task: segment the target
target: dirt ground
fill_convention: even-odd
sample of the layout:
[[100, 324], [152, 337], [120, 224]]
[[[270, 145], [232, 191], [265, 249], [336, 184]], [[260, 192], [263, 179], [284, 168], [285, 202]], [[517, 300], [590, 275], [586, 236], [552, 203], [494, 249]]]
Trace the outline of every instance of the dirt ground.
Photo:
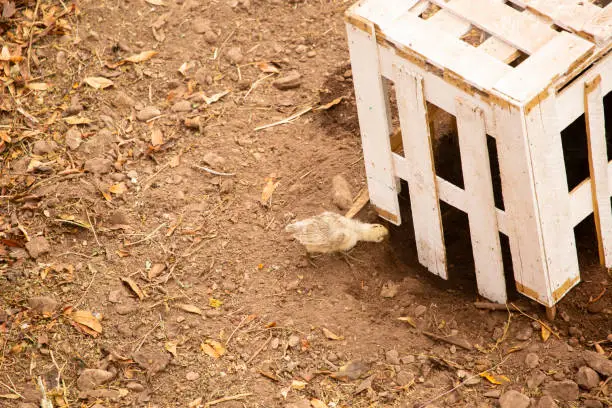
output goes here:
[[[405, 221], [384, 243], [360, 243], [351, 254], [350, 265], [341, 256], [322, 256], [309, 264], [303, 248], [283, 232], [286, 223], [328, 210], [341, 212], [332, 201], [332, 177], [342, 174], [355, 196], [366, 185], [342, 13], [351, 2], [336, 0], [133, 0], [64, 2], [0, 0], [0, 44], [7, 49], [0, 54], [0, 205], [0, 407], [36, 407], [47, 399], [55, 407], [457, 407], [611, 407], [612, 300], [610, 277], [598, 264], [592, 219], [576, 228], [583, 282], [560, 302], [557, 319], [549, 323], [539, 305], [513, 293], [514, 309], [495, 311], [478, 309], [467, 222], [463, 213], [446, 208], [443, 221], [451, 264], [449, 282], [438, 279], [417, 263], [406, 185], [400, 195]], [[355, 218], [368, 222], [381, 222], [367, 205]], [[320, 105], [290, 122], [255, 130]]]

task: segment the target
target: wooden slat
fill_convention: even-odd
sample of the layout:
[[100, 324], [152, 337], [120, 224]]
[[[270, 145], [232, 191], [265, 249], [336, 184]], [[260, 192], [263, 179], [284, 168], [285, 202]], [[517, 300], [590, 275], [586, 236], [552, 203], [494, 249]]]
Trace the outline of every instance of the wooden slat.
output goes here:
[[441, 68], [450, 70], [459, 75], [468, 83], [482, 89], [489, 89], [503, 76], [512, 70], [509, 66], [478, 49], [473, 47], [438, 29], [429, 25], [426, 21], [408, 13], [394, 24], [390, 25], [385, 32], [387, 39], [393, 42], [400, 50], [404, 44], [416, 52], [425, 56], [432, 63]]
[[409, 72], [403, 67], [396, 67], [395, 77], [399, 116], [403, 139], [403, 148], [407, 166], [404, 170], [408, 186], [413, 217], [414, 230], [419, 262], [431, 272], [447, 280], [446, 251], [445, 247], [433, 159], [432, 141], [427, 118], [427, 111], [423, 87], [423, 79]]
[[507, 44], [495, 37], [488, 37], [478, 48], [484, 51], [488, 54], [508, 64], [516, 59], [521, 53], [515, 48], [508, 44]]
[[399, 1], [377, 0], [364, 1], [348, 11], [360, 16], [368, 20], [373, 23], [377, 24], [380, 28], [384, 30], [386, 26], [405, 13], [417, 4], [420, 0], [405, 0]]
[[393, 167], [389, 133], [390, 125], [390, 119], [386, 108], [387, 104], [383, 81], [379, 68], [378, 55], [378, 48], [375, 37], [347, 24], [347, 31], [355, 92], [366, 172], [371, 203], [375, 206], [380, 216], [395, 224], [399, 224], [401, 220]]
[[489, 161], [484, 120], [482, 112], [457, 98], [457, 118], [458, 134], [462, 168], [466, 194], [469, 203], [467, 212], [469, 223], [478, 289], [479, 293], [485, 298], [498, 303], [505, 303], [507, 299], [506, 294], [506, 288], [501, 249], [493, 191], [493, 186]]
[[443, 0], [431, 0], [437, 5], [469, 21], [479, 28], [501, 39], [505, 42], [530, 55], [534, 53], [541, 47], [556, 36], [557, 32], [550, 27], [534, 18], [530, 18], [522, 13], [502, 3], [489, 0], [454, 0], [447, 3]]
[[530, 10], [546, 17], [559, 26], [576, 33], [581, 31], [586, 23], [598, 14], [602, 9], [587, 0], [522, 0], [523, 6]]
[[584, 180], [570, 192], [570, 210], [572, 223], [573, 227], [577, 225], [581, 222], [593, 212], [593, 204], [591, 190], [591, 180], [589, 178]]
[[598, 45], [603, 46], [609, 42], [612, 37], [612, 3], [610, 3], [597, 15], [593, 17], [593, 19], [586, 23], [584, 27], [584, 32], [593, 36]]
[[608, 175], [608, 162], [604, 114], [603, 96], [601, 90], [601, 77], [597, 76], [593, 81], [585, 84], [585, 111], [591, 180], [593, 209], [598, 241], [599, 256], [601, 264], [609, 268], [612, 267], [612, 210], [610, 200], [610, 195]]
[[548, 87], [554, 79], [572, 69], [576, 62], [593, 49], [593, 44], [575, 35], [565, 32], [561, 32], [536, 53], [528, 58], [495, 85], [495, 89], [519, 101], [528, 101]]

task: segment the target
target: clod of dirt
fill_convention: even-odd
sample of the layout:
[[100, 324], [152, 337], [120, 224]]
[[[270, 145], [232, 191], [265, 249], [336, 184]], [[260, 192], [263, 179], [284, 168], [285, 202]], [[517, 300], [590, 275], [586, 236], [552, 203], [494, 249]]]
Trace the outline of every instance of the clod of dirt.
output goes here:
[[423, 305], [417, 305], [415, 308], [413, 313], [415, 318], [417, 318], [421, 316], [427, 311], [427, 307]]
[[149, 106], [145, 107], [136, 114], [136, 118], [141, 121], [147, 121], [151, 119], [160, 115], [161, 115], [161, 112], [157, 107], [153, 106]]
[[208, 44], [212, 44], [216, 43], [218, 38], [214, 31], [209, 31], [204, 34], [204, 38], [205, 40]]
[[44, 314], [51, 314], [56, 310], [58, 306], [58, 302], [52, 298], [44, 296], [34, 297], [28, 299], [28, 305], [35, 313]]
[[501, 394], [501, 390], [490, 390], [492, 391], [485, 392], [483, 395], [484, 397], [489, 398], [493, 398], [497, 399], [500, 398]]
[[72, 150], [74, 150], [78, 149], [82, 142], [82, 138], [81, 133], [76, 127], [72, 127], [66, 132], [65, 137], [65, 142], [68, 147]]
[[277, 337], [275, 337], [271, 340], [270, 347], [274, 350], [275, 350], [279, 347], [280, 341], [281, 340]]
[[543, 394], [550, 396], [556, 400], [567, 401], [575, 401], [579, 396], [579, 387], [574, 381], [570, 380], [565, 380], [561, 381], [556, 381], [548, 383], [544, 386], [543, 390]]
[[414, 379], [415, 378], [414, 374], [404, 370], [402, 370], [398, 372], [396, 379], [396, 383], [400, 386], [404, 386], [411, 383]]
[[583, 406], [586, 408], [604, 408], [603, 403], [598, 400], [595, 400], [591, 399], [589, 400], [584, 400], [583, 402]]
[[137, 364], [148, 371], [149, 374], [152, 375], [164, 370], [170, 362], [170, 356], [166, 353], [161, 351], [157, 352], [158, 351], [140, 351], [133, 354], [132, 357]]
[[525, 341], [530, 339], [531, 338], [533, 334], [533, 330], [531, 326], [527, 325], [522, 325], [524, 326], [520, 327], [515, 336], [516, 339], [521, 341]]
[[506, 392], [500, 397], [499, 402], [501, 408], [528, 408], [530, 404], [530, 398], [527, 396], [515, 390], [511, 390]]
[[134, 392], [141, 392], [145, 390], [145, 388], [142, 384], [135, 382], [129, 382], [126, 386], [127, 389]]
[[[115, 211], [110, 215], [108, 219], [108, 223], [111, 228], [115, 226], [129, 225], [129, 219], [127, 215], [124, 211], [119, 209]], [[117, 228], [112, 228], [115, 229]]]
[[209, 152], [204, 155], [203, 159], [202, 159], [204, 163], [211, 166], [216, 169], [220, 168], [224, 168], [223, 167], [226, 162], [224, 158], [213, 152]]
[[577, 384], [583, 389], [590, 390], [598, 386], [600, 378], [597, 372], [589, 367], [583, 366], [578, 371], [575, 378]]
[[589, 304], [587, 308], [588, 312], [591, 313], [595, 314], [600, 313], [605, 309], [606, 302], [605, 302], [604, 298], [602, 298], [590, 304]]
[[186, 379], [189, 381], [193, 381], [197, 380], [200, 376], [200, 374], [196, 372], [191, 371], [186, 374]]
[[207, 32], [212, 31], [211, 25], [211, 21], [206, 19], [200, 18], [193, 20], [192, 27], [195, 33], [199, 34], [203, 34]]
[[108, 371], [99, 369], [85, 369], [80, 375], [77, 381], [77, 387], [80, 391], [84, 391], [91, 390], [110, 381], [114, 376], [114, 374]]
[[57, 143], [53, 141], [39, 140], [33, 144], [32, 151], [35, 155], [42, 156], [55, 151], [58, 149]]
[[178, 113], [183, 112], [188, 112], [192, 110], [191, 103], [186, 100], [182, 100], [177, 102], [172, 106], [171, 110]]
[[122, 91], [117, 91], [111, 101], [115, 107], [120, 108], [124, 108], [126, 109], [134, 107], [136, 105], [136, 101], [130, 96], [126, 93]]
[[111, 160], [104, 158], [99, 157], [97, 158], [93, 158], [86, 161], [84, 167], [85, 171], [96, 174], [106, 174], [112, 171], [112, 166], [113, 164]]
[[122, 292], [121, 290], [114, 290], [109, 293], [108, 298], [109, 302], [114, 303], [119, 303], [121, 302]]
[[231, 63], [235, 65], [236, 65], [240, 64], [243, 60], [244, 58], [241, 50], [240, 47], [233, 47], [229, 49], [228, 50], [226, 54], [226, 59]]
[[294, 348], [298, 346], [300, 342], [299, 336], [295, 335], [291, 335], [288, 340], [288, 346], [292, 348]]
[[91, 390], [83, 391], [79, 393], [79, 398], [82, 399], [92, 398], [99, 399], [97, 398], [104, 399], [108, 399], [112, 401], [115, 401], [122, 397], [120, 391], [112, 389], [93, 389]]
[[332, 178], [332, 199], [334, 204], [339, 208], [343, 210], [348, 210], [352, 206], [353, 196], [351, 191], [351, 187], [347, 180], [341, 175], [337, 175]]
[[337, 371], [329, 375], [333, 378], [342, 381], [346, 381], [355, 380], [361, 378], [370, 368], [368, 364], [362, 361], [351, 361], [344, 365]]
[[525, 362], [526, 366], [532, 369], [537, 367], [539, 364], [539, 358], [537, 354], [533, 353], [528, 353], [525, 358]]
[[397, 350], [393, 349], [386, 352], [385, 356], [388, 363], [394, 365], [399, 365], [400, 363], [399, 354]]
[[380, 296], [386, 298], [392, 298], [396, 296], [399, 290], [399, 284], [396, 283], [392, 281], [387, 281], [382, 287], [380, 292]]
[[586, 351], [583, 353], [583, 357], [588, 366], [599, 373], [605, 376], [612, 376], [612, 361], [601, 355], [595, 352], [590, 351]]
[[545, 396], [541, 397], [537, 404], [536, 408], [558, 408], [558, 406], [552, 397], [548, 396]]
[[51, 249], [49, 244], [45, 237], [41, 236], [36, 236], [26, 243], [25, 247], [32, 258], [36, 259], [42, 255], [48, 253]]
[[229, 179], [225, 179], [227, 180], [222, 181], [220, 185], [220, 193], [223, 194], [228, 194], [232, 192], [234, 188], [234, 184], [233, 180]]
[[290, 72], [284, 76], [274, 81], [273, 84], [277, 89], [282, 90], [287, 90], [296, 88], [301, 85], [301, 80], [302, 76], [299, 72], [294, 70]]

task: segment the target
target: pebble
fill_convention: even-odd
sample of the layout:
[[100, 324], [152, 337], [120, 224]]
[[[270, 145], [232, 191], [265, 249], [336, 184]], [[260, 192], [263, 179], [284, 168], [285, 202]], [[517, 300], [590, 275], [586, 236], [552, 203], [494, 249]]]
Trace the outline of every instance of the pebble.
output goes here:
[[82, 138], [81, 133], [76, 127], [72, 127], [66, 132], [65, 137], [65, 142], [68, 147], [72, 150], [76, 150], [80, 146], [82, 142]]
[[533, 333], [533, 331], [532, 327], [526, 325], [522, 327], [521, 327], [516, 334], [515, 337], [517, 340], [524, 341], [528, 340], [532, 337]]
[[278, 348], [280, 343], [280, 339], [278, 337], [274, 337], [271, 341], [270, 346], [274, 350]]
[[482, 395], [485, 397], [489, 398], [493, 398], [498, 399], [501, 395], [501, 390], [492, 390], [487, 392], [486, 392]]
[[400, 365], [400, 363], [399, 354], [397, 350], [393, 349], [386, 352], [385, 356], [388, 363], [394, 365]]
[[303, 45], [299, 45], [295, 48], [295, 52], [298, 54], [302, 54], [308, 51], [308, 47], [307, 46], [302, 44]]
[[110, 292], [108, 298], [109, 302], [114, 303], [119, 303], [121, 302], [122, 292], [120, 289], [118, 289]]
[[353, 195], [351, 191], [351, 187], [345, 177], [341, 175], [337, 175], [332, 178], [332, 201], [339, 209], [344, 210], [348, 210], [352, 205], [353, 199]]
[[26, 243], [25, 247], [29, 254], [32, 258], [36, 259], [42, 255], [48, 253], [50, 250], [50, 246], [48, 242], [45, 237], [41, 236], [36, 236]]
[[549, 396], [544, 396], [539, 399], [539, 400], [536, 406], [536, 408], [558, 408], [558, 406], [555, 402], [553, 398]]
[[380, 292], [380, 296], [384, 298], [392, 298], [396, 296], [399, 290], [399, 284], [390, 280], [383, 284], [383, 285]]
[[599, 385], [600, 378], [597, 372], [591, 368], [586, 366], [584, 366], [579, 368], [578, 372], [575, 378], [577, 384], [582, 388], [588, 390], [595, 388]]
[[54, 141], [38, 140], [33, 144], [32, 151], [35, 155], [42, 156], [55, 151], [58, 149], [58, 144]]
[[112, 104], [116, 107], [119, 108], [123, 108], [128, 109], [133, 107], [136, 105], [136, 101], [130, 96], [126, 93], [122, 91], [117, 91], [115, 94], [114, 98], [111, 99]]
[[528, 367], [532, 369], [537, 367], [539, 364], [539, 358], [537, 354], [533, 353], [528, 353], [525, 358], [525, 363]]
[[211, 26], [211, 21], [206, 19], [200, 18], [193, 20], [192, 27], [195, 33], [199, 34], [203, 34], [207, 32], [212, 31]]
[[589, 304], [587, 308], [588, 312], [595, 314], [600, 313], [605, 309], [605, 304], [606, 306], [605, 300], [606, 299], [602, 298], [597, 301]]
[[427, 311], [427, 307], [423, 305], [417, 305], [414, 310], [414, 317], [417, 318], [423, 315]]
[[190, 112], [192, 109], [191, 103], [186, 100], [182, 100], [177, 102], [171, 108], [173, 112]]
[[151, 119], [157, 116], [161, 115], [161, 112], [157, 107], [153, 106], [149, 106], [145, 107], [136, 114], [136, 118], [141, 121], [146, 121]]
[[135, 382], [130, 382], [126, 384], [127, 389], [128, 389], [134, 392], [141, 392], [145, 389], [143, 385], [139, 383]]
[[84, 167], [85, 171], [96, 174], [106, 174], [112, 171], [112, 161], [108, 159], [99, 157], [97, 158], [93, 158], [86, 161]]
[[200, 374], [196, 372], [191, 371], [186, 374], [186, 379], [189, 381], [194, 381], [200, 378]]
[[549, 395], [556, 400], [567, 401], [574, 401], [578, 398], [579, 394], [579, 388], [577, 384], [573, 381], [569, 380], [565, 380], [561, 381], [556, 381], [548, 383], [544, 386], [543, 391], [543, 395]]
[[202, 86], [209, 85], [208, 82], [209, 73], [207, 69], [204, 67], [200, 67], [194, 74], [194, 79]]
[[499, 402], [501, 408], [528, 408], [530, 404], [530, 399], [525, 395], [515, 390], [511, 390], [506, 392], [500, 397]]
[[612, 376], [612, 360], [607, 359], [606, 357], [592, 351], [586, 351], [583, 353], [583, 357], [589, 367], [601, 374], [605, 376]]
[[114, 376], [114, 374], [108, 371], [99, 369], [84, 369], [77, 380], [77, 387], [80, 391], [84, 391], [91, 390], [110, 381]]
[[37, 297], [33, 297], [28, 299], [28, 305], [35, 313], [42, 314], [51, 314], [56, 310], [58, 306], [58, 302], [53, 299], [53, 298], [45, 296], [39, 296]]
[[223, 168], [223, 167], [226, 162], [224, 158], [213, 152], [207, 152], [202, 159], [204, 163], [211, 166], [215, 169]]
[[299, 72], [294, 70], [283, 76], [275, 80], [273, 84], [277, 89], [282, 90], [287, 90], [296, 88], [301, 85], [301, 80], [302, 76]]
[[411, 383], [414, 379], [414, 374], [404, 370], [402, 370], [398, 372], [396, 379], [396, 383], [400, 386], [404, 386]]
[[162, 371], [166, 368], [170, 361], [169, 353], [165, 352], [152, 352], [140, 351], [133, 354], [132, 357], [136, 362], [139, 365], [143, 368], [149, 371], [150, 374], [154, 374], [158, 372]]
[[207, 31], [204, 35], [204, 37], [205, 41], [209, 44], [213, 44], [216, 43], [218, 38], [216, 34], [212, 31]]
[[312, 58], [316, 56], [318, 54], [314, 51], [308, 51], [310, 52], [306, 52], [308, 53], [306, 54], [308, 58]]
[[243, 60], [244, 58], [241, 49], [238, 47], [231, 47], [226, 53], [226, 57], [230, 63], [236, 65], [240, 64]]
[[294, 348], [298, 346], [300, 342], [300, 340], [299, 336], [295, 335], [291, 335], [288, 340], [288, 343], [289, 347]]
[[538, 387], [544, 382], [547, 377], [545, 373], [539, 370], [535, 370], [527, 380], [527, 384], [528, 388], [532, 390]]

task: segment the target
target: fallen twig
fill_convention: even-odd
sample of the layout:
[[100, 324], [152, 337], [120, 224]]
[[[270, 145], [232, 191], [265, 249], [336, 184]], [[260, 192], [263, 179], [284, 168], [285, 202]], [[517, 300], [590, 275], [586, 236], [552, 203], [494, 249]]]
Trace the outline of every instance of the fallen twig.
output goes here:
[[531, 316], [525, 313], [513, 303], [511, 303], [514, 309], [524, 316], [532, 320], [537, 322], [542, 326], [545, 328], [556, 337], [560, 340], [560, 336], [555, 332], [547, 325], [542, 321]]
[[452, 336], [445, 337], [437, 335], [430, 332], [424, 331], [421, 333], [435, 340], [442, 341], [462, 348], [468, 350], [472, 350], [472, 345], [466, 340]]
[[91, 264], [88, 263], [88, 268], [92, 273], [92, 277], [90, 282], [79, 300], [73, 307], [76, 311], [81, 304], [84, 300], [87, 294], [95, 279], [97, 272], [97, 270], [93, 268]]
[[272, 334], [271, 332], [268, 338], [262, 345], [258, 350], [256, 350], [254, 354], [250, 357], [246, 363], [247, 364], [249, 364], [265, 347], [271, 340], [272, 338]]
[[94, 225], [91, 220], [88, 212], [86, 208], [85, 210], [88, 221], [89, 224], [91, 228], [91, 230], [93, 234], [97, 244], [99, 247], [103, 247], [102, 246], [98, 238]]
[[254, 130], [257, 131], [276, 126], [290, 123], [294, 120], [312, 110], [313, 108], [314, 107], [310, 106], [286, 118], [276, 122], [269, 124], [260, 126], [255, 128]]
[[[25, 399], [16, 389], [9, 386], [1, 381], [0, 380], [0, 385], [4, 386], [12, 392], [19, 397], [23, 399]], [[7, 376], [7, 377], [11, 383], [13, 382], [9, 379], [11, 378]]]
[[225, 173], [216, 171], [204, 166], [194, 165], [192, 166], [194, 167], [207, 172], [214, 175], [221, 176], [235, 176], [235, 173]]
[[204, 408], [224, 402], [237, 400], [245, 398], [252, 395], [252, 393], [241, 393], [243, 394], [238, 394], [231, 396], [224, 397], [219, 399], [215, 400], [205, 403]]
[[140, 243], [147, 241], [153, 237], [162, 227], [166, 225], [166, 223], [162, 223], [157, 227], [150, 233], [144, 238], [140, 240], [136, 241], [132, 243], [128, 243], [124, 244], [124, 247], [127, 247], [139, 244]]
[[240, 322], [230, 335], [226, 341], [225, 344], [227, 346], [232, 338], [236, 332], [244, 323], [248, 317], [248, 315], [246, 315]]
[[251, 84], [250, 88], [243, 97], [243, 100], [245, 100], [248, 96], [255, 88], [260, 82], [270, 77], [271, 76], [275, 75], [275, 73], [271, 73], [259, 79], [258, 79]]
[[369, 192], [367, 187], [363, 187], [354, 200], [351, 208], [347, 212], [345, 216], [348, 218], [352, 218], [360, 212], [365, 206], [369, 201]]

